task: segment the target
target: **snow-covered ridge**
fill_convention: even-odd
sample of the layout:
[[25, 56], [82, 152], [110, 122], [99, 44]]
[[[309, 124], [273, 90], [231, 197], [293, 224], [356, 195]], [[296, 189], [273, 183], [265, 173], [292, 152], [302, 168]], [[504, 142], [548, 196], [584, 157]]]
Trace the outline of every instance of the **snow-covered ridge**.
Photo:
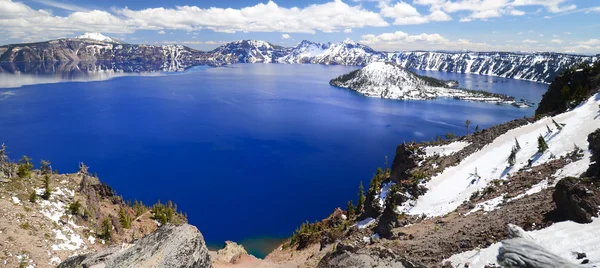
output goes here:
[[85, 33], [81, 35], [74, 37], [77, 39], [87, 39], [104, 42], [115, 43], [121, 43], [121, 42], [117, 40], [112, 38], [96, 32], [97, 33]]
[[317, 43], [304, 40], [290, 51], [290, 53], [276, 60], [280, 63], [299, 64], [309, 63], [314, 64], [339, 65], [366, 65], [373, 62], [386, 61], [386, 54], [375, 51], [369, 47], [357, 43], [348, 39], [340, 43]]

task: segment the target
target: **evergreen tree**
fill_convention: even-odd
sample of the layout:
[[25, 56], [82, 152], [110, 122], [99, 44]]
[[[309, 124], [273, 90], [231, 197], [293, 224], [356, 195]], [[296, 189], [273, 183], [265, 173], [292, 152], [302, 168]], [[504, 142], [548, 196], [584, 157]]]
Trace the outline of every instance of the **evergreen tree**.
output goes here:
[[508, 162], [511, 167], [515, 165], [516, 159], [517, 150], [516, 147], [513, 147], [511, 150], [511, 152], [508, 158]]
[[364, 188], [361, 180], [359, 187], [359, 191], [358, 195], [359, 197], [356, 212], [356, 214], [361, 214], [364, 208], [364, 204], [366, 200], [366, 196], [364, 194]]
[[552, 130], [548, 127], [550, 126], [546, 125], [548, 133], [552, 133]]
[[112, 230], [113, 226], [110, 217], [105, 217], [102, 222], [99, 234], [100, 238], [107, 240], [110, 240], [112, 235]]
[[120, 222], [123, 228], [127, 229], [131, 228], [132, 221], [131, 217], [128, 212], [127, 213], [123, 207], [121, 207], [119, 212], [119, 216]]
[[465, 124], [467, 131], [467, 135], [469, 132], [469, 127], [471, 123], [471, 121], [470, 120], [466, 120]]
[[521, 150], [521, 146], [520, 146], [519, 142], [515, 136], [515, 147], [517, 151]]
[[356, 208], [354, 206], [352, 201], [350, 199], [347, 204], [347, 217], [348, 219], [352, 219], [354, 217]]
[[45, 160], [41, 160], [40, 166], [41, 164], [40, 170], [42, 175], [52, 174], [52, 169], [50, 164], [51, 164], [50, 162]]
[[42, 193], [42, 197], [44, 200], [48, 200], [49, 199], [51, 194], [50, 181], [50, 177], [47, 175], [45, 175], [44, 178], [44, 187], [45, 189], [43, 195]]
[[552, 121], [557, 129], [560, 131], [561, 131], [563, 127], [564, 126], [558, 123], [553, 119], [552, 120]]
[[450, 140], [455, 138], [457, 136], [453, 133], [450, 132], [446, 133], [446, 139], [449, 139]]
[[29, 177], [32, 169], [34, 167], [31, 161], [31, 158], [30, 158], [25, 155], [19, 160], [19, 165], [17, 173], [17, 175], [21, 178]]
[[538, 138], [538, 152], [541, 153], [545, 152], [548, 148], [548, 146], [546, 142], [543, 137], [543, 136], [540, 135]]
[[475, 130], [476, 133], [479, 132], [479, 125], [476, 125]]

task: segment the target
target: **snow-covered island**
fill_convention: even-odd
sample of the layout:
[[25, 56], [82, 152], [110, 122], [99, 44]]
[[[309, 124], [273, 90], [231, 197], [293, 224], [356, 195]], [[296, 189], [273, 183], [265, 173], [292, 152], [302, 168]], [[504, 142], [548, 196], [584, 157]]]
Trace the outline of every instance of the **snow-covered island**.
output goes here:
[[447, 81], [419, 75], [397, 64], [390, 62], [374, 62], [362, 68], [340, 76], [330, 81], [330, 84], [338, 87], [351, 89], [366, 96], [391, 99], [408, 100], [424, 100], [442, 97], [471, 101], [486, 102], [500, 104], [512, 105], [518, 107], [531, 107], [531, 104], [521, 101], [516, 101], [515, 98], [506, 95], [458, 88], [458, 82], [453, 80]]

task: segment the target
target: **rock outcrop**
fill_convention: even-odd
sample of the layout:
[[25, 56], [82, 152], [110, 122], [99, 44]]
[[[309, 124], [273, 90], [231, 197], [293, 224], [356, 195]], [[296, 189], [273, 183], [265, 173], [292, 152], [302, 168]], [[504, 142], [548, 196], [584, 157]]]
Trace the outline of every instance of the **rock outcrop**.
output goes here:
[[243, 256], [248, 254], [244, 247], [232, 241], [226, 241], [223, 249], [218, 250], [217, 255], [217, 260], [227, 263], [235, 264]]
[[136, 267], [193, 268], [199, 268], [212, 267], [211, 259], [202, 235], [196, 227], [186, 224], [181, 226], [171, 225], [163, 225], [153, 233], [139, 240], [134, 244], [126, 246], [113, 246], [101, 251], [84, 255], [69, 258], [57, 267], [61, 268], [96, 267], [108, 267], [115, 268]]
[[369, 247], [361, 247], [339, 243], [336, 247], [335, 251], [329, 253], [322, 258], [317, 267], [320, 268], [361, 268], [365, 267], [378, 268], [412, 268], [423, 267], [407, 260], [391, 249], [379, 246]]
[[407, 180], [411, 179], [411, 170], [418, 166], [419, 161], [423, 161], [423, 156], [425, 153], [422, 148], [421, 148], [414, 143], [404, 143], [399, 145], [398, 145], [394, 159], [392, 164], [391, 173], [391, 180], [396, 183]]
[[581, 223], [588, 223], [592, 222], [592, 217], [598, 217], [600, 210], [600, 192], [596, 186], [594, 186], [592, 181], [588, 179], [583, 179], [568, 177], [559, 181], [552, 196], [557, 208], [557, 212], [566, 219]]
[[591, 164], [586, 172], [586, 176], [593, 177], [599, 177], [600, 173], [600, 128], [589, 135], [587, 140], [589, 144], [589, 149], [590, 149], [592, 153], [592, 157], [591, 158], [592, 164]]
[[549, 251], [537, 243], [519, 227], [513, 225], [509, 225], [509, 239], [502, 242], [502, 246], [498, 252], [497, 261], [505, 268], [551, 268], [555, 267], [574, 268], [578, 266]]

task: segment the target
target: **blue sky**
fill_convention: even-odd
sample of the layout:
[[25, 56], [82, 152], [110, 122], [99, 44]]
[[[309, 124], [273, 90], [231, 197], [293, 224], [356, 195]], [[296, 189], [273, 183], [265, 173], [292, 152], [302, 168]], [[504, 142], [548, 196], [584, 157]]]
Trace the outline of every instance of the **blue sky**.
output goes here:
[[594, 0], [353, 0], [314, 0], [304, 1], [282, 0], [265, 1], [249, 0], [192, 1], [178, 0], [167, 1], [147, 0], [108, 0], [102, 1], [80, 0], [0, 0], [0, 44], [39, 41], [64, 37], [72, 37], [85, 32], [98, 32], [131, 43], [164, 44], [177, 43], [204, 50], [210, 50], [226, 42], [243, 39], [258, 39], [285, 46], [293, 46], [303, 39], [321, 42], [338, 42], [348, 38], [380, 50], [392, 51], [409, 50], [458, 50], [465, 49], [479, 51], [550, 51], [591, 54], [600, 53], [600, 1]]

